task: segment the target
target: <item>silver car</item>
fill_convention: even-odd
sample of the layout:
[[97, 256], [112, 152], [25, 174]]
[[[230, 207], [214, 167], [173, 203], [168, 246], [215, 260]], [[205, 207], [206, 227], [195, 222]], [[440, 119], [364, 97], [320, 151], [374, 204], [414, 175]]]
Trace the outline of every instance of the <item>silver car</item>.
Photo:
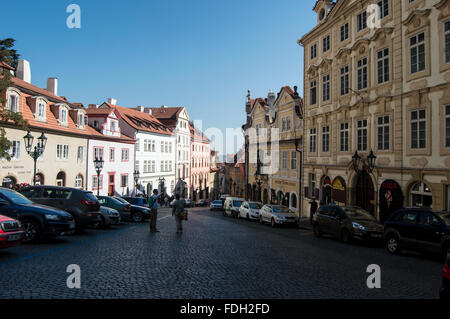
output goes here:
[[243, 202], [239, 210], [239, 218], [245, 218], [248, 220], [259, 220], [259, 214], [260, 210], [263, 206], [263, 204], [259, 202]]
[[287, 207], [280, 205], [266, 205], [259, 211], [259, 220], [261, 224], [270, 223], [273, 228], [279, 225], [285, 225], [298, 226], [298, 218], [293, 211], [292, 211]]
[[100, 213], [98, 222], [96, 224], [97, 227], [102, 228], [109, 227], [107, 226], [113, 225], [117, 225], [121, 223], [121, 219], [120, 214], [117, 210], [110, 208], [102, 206], [100, 208]]

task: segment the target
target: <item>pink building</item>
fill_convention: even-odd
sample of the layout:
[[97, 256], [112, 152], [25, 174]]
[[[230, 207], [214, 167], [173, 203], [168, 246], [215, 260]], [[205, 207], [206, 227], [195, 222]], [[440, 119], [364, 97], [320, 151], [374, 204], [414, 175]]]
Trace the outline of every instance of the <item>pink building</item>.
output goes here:
[[210, 141], [202, 132], [194, 128], [190, 122], [189, 126], [191, 134], [191, 155], [190, 166], [191, 170], [190, 183], [191, 187], [190, 192], [190, 196], [193, 201], [209, 198], [210, 160]]

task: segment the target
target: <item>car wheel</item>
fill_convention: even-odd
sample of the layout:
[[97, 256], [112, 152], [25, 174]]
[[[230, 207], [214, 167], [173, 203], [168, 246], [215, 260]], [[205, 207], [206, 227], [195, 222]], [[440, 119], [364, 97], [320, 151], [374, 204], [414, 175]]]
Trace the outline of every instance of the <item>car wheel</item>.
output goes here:
[[350, 244], [352, 240], [352, 238], [351, 234], [348, 230], [344, 228], [342, 231], [341, 236], [342, 241], [347, 244]]
[[132, 221], [138, 223], [142, 223], [144, 221], [144, 217], [143, 217], [142, 213], [134, 213], [132, 216]]
[[41, 228], [37, 221], [31, 220], [23, 220], [21, 222], [23, 226], [25, 233], [24, 239], [23, 241], [28, 243], [35, 242], [39, 240], [41, 236]]
[[314, 224], [313, 229], [314, 235], [315, 237], [320, 238], [322, 235], [319, 224]]
[[389, 235], [386, 239], [386, 247], [389, 253], [394, 254], [399, 254], [401, 251], [401, 247], [400, 242], [397, 236], [395, 235]]
[[274, 218], [272, 218], [271, 221], [271, 225], [274, 229], [276, 226], [276, 224]]
[[100, 216], [100, 218], [99, 227], [105, 229], [103, 228], [107, 228], [109, 226], [106, 223], [106, 221], [104, 217], [105, 216]]

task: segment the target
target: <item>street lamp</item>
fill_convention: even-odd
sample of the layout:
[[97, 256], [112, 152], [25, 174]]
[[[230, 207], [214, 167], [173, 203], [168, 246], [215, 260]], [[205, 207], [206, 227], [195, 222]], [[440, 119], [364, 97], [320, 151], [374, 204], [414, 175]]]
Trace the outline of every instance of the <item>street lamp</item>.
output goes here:
[[25, 144], [25, 148], [28, 154], [33, 158], [34, 162], [34, 166], [33, 185], [36, 185], [36, 173], [37, 159], [43, 155], [46, 145], [47, 141], [47, 137], [43, 134], [45, 133], [43, 131], [41, 135], [37, 140], [38, 140], [37, 144], [34, 148], [34, 151], [33, 148], [33, 144], [34, 138], [31, 134], [30, 129], [24, 137], [23, 137]]
[[[370, 173], [372, 173], [375, 167], [375, 165], [377, 157], [374, 154], [372, 149], [369, 155], [366, 159], [361, 157], [356, 150], [355, 153], [352, 158], [352, 165], [355, 172], [357, 173], [361, 170], [367, 169], [366, 170]], [[362, 165], [363, 165], [362, 169], [360, 169], [361, 164]]]
[[161, 189], [161, 194], [165, 195], [165, 189], [164, 191], [165, 182], [165, 178], [163, 177], [158, 179], [159, 183], [160, 191]]
[[133, 174], [134, 180], [135, 189], [137, 190], [138, 186], [138, 182], [140, 177], [140, 173], [139, 170], [135, 170]]
[[94, 166], [97, 173], [97, 195], [100, 196], [100, 191], [99, 193], [100, 187], [100, 174], [103, 168], [104, 162], [102, 158], [100, 158], [96, 157], [93, 162], [94, 162]]

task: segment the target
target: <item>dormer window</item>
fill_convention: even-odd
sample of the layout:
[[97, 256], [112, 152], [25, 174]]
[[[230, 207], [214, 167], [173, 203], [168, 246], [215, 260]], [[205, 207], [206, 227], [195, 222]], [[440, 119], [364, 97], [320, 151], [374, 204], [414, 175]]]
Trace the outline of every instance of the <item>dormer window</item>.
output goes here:
[[38, 101], [37, 110], [37, 116], [42, 119], [45, 119], [46, 115], [46, 103], [42, 101]]
[[7, 108], [11, 111], [16, 113], [17, 112], [19, 111], [19, 96], [17, 93], [13, 92], [12, 92], [9, 94]]
[[116, 121], [111, 121], [110, 125], [111, 127], [111, 132], [115, 132], [116, 130]]
[[85, 117], [84, 113], [79, 112], [78, 117], [78, 126], [81, 128], [83, 128], [85, 123]]
[[60, 118], [59, 120], [61, 124], [67, 124], [67, 117], [68, 113], [66, 108], [62, 107], [60, 109]]

